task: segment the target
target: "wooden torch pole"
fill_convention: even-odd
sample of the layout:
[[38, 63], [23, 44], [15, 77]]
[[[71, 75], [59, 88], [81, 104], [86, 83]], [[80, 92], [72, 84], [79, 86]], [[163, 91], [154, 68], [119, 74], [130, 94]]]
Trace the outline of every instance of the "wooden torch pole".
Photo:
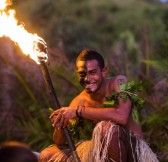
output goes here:
[[[59, 102], [55, 91], [51, 80], [50, 75], [48, 71], [47, 67], [44, 61], [40, 61], [40, 65], [42, 73], [48, 89], [50, 94], [53, 98], [53, 104], [56, 109], [59, 109], [60, 108], [60, 104]], [[75, 148], [75, 146], [70, 135], [69, 131], [67, 127], [66, 127], [62, 129], [64, 130], [63, 131], [64, 133], [69, 146], [73, 154], [74, 160], [76, 162], [80, 162], [80, 160]]]

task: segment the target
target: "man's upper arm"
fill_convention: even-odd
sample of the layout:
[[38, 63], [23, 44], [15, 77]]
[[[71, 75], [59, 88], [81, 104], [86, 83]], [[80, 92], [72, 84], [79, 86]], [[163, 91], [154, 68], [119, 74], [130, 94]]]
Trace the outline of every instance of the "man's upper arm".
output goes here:
[[115, 85], [115, 89], [118, 93], [120, 91], [120, 87], [119, 89], [120, 85], [121, 85], [127, 82], [127, 77], [123, 75], [118, 75], [117, 77], [116, 75], [115, 81], [114, 85], [115, 83], [114, 87]]
[[[127, 123], [127, 121], [130, 115], [131, 110], [131, 106], [132, 104], [130, 99], [128, 97], [127, 101], [123, 101], [122, 97], [121, 99], [120, 97], [119, 100], [118, 112], [123, 115], [123, 119], [125, 120], [125, 123]], [[121, 85], [127, 82], [128, 80], [126, 76], [122, 75], [118, 75], [117, 77], [116, 75], [115, 82], [116, 91], [118, 92], [120, 91], [120, 87], [119, 89], [120, 85]]]

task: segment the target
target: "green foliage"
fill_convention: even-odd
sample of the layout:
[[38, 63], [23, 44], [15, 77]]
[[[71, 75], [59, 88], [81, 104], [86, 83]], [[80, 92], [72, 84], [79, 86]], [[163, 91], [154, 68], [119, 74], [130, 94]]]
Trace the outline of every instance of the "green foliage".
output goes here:
[[[49, 125], [50, 122], [48, 118], [48, 113], [44, 107], [48, 107], [48, 103], [45, 92], [41, 90], [40, 97], [35, 95], [37, 91], [33, 90], [32, 85], [30, 85], [30, 82], [26, 81], [25, 76], [22, 70], [20, 70], [19, 66], [13, 64], [9, 61], [1, 58], [5, 64], [6, 65], [11, 68], [12, 74], [16, 76], [15, 77], [16, 81], [14, 85], [16, 89], [15, 88], [14, 96], [11, 90], [10, 94], [13, 95], [13, 99], [13, 104], [9, 114], [9, 117], [13, 120], [10, 124], [12, 128], [16, 128], [14, 129], [8, 129], [8, 131], [5, 135], [5, 130], [4, 132], [5, 127], [8, 127], [7, 123], [5, 123], [6, 119], [2, 116], [1, 115], [0, 126], [3, 134], [0, 134], [1, 139], [0, 142], [10, 140], [18, 140], [21, 142], [26, 143], [31, 146], [31, 148], [37, 151], [38, 151], [52, 143], [52, 136], [53, 130], [50, 124]], [[2, 113], [4, 114], [5, 110], [1, 109]], [[10, 77], [9, 79], [13, 82], [13, 81]], [[25, 72], [28, 73], [28, 71]]]
[[23, 141], [32, 147], [33, 150], [40, 151], [46, 147], [53, 143], [52, 135], [53, 133], [53, 128], [51, 125], [50, 121], [46, 112], [46, 111], [43, 110], [45, 109], [37, 108], [37, 106], [36, 106], [33, 111], [28, 111], [24, 109], [22, 113], [22, 117], [21, 117], [17, 119], [18, 123], [18, 126], [22, 128], [24, 136]]
[[49, 108], [50, 115], [51, 114], [55, 111], [51, 108]]
[[[112, 92], [112, 95], [110, 97], [106, 97], [107, 102], [108, 100], [108, 105], [110, 101], [112, 105], [113, 104], [118, 104], [118, 99], [119, 97], [122, 98], [123, 101], [126, 102], [128, 98], [131, 99], [132, 103], [137, 107], [142, 107], [144, 103], [144, 101], [141, 97], [134, 93], [144, 90], [143, 89], [143, 87], [142, 82], [135, 81], [132, 81], [128, 82], [124, 84], [120, 85], [120, 91], [118, 92]], [[105, 103], [106, 105], [106, 102]]]
[[[68, 127], [68, 129], [72, 138], [73, 142], [76, 143], [80, 140], [78, 139], [89, 139], [91, 137], [91, 133], [93, 129], [93, 124], [90, 124], [92, 123], [88, 121], [84, 121], [81, 117], [79, 120], [79, 121], [78, 125], [76, 120], [72, 120], [71, 122], [71, 126]], [[52, 113], [55, 111], [51, 108], [49, 108], [50, 113]]]
[[38, 98], [35, 97], [34, 92], [29, 86], [23, 78], [23, 76], [16, 71], [18, 70], [15, 70], [16, 75], [19, 80], [23, 86], [22, 88], [23, 88], [28, 92], [29, 96], [29, 98], [25, 99], [22, 101], [18, 101], [18, 103], [21, 109], [21, 114], [16, 117], [16, 121], [18, 126], [22, 131], [23, 135], [22, 140], [25, 144], [26, 143], [31, 146], [33, 150], [40, 151], [44, 148], [51, 144], [52, 144], [52, 137], [53, 129], [50, 123], [50, 121], [48, 117], [48, 113], [47, 109], [42, 106], [44, 106], [48, 107], [47, 105], [49, 101], [47, 103], [46, 98], [47, 97], [42, 95], [46, 95], [41, 93], [42, 98], [44, 99], [42, 103], [40, 102]]
[[163, 60], [161, 59], [157, 59], [159, 60], [146, 60], [142, 61], [145, 62], [145, 63], [153, 66], [157, 69], [158, 69], [159, 72], [166, 76], [167, 74], [168, 64], [168, 60], [167, 59]]
[[136, 94], [143, 90], [143, 85], [141, 81], [131, 81], [124, 84], [120, 85], [120, 90], [119, 92], [115, 92], [113, 91], [110, 97], [106, 97], [106, 100], [103, 105], [105, 106], [103, 107], [109, 107], [118, 106], [119, 102], [118, 99], [120, 98], [125, 102], [126, 102], [128, 98], [132, 101], [133, 106], [131, 107], [135, 108], [132, 110], [132, 116], [135, 121], [140, 124], [141, 123], [140, 118], [140, 108], [141, 110], [144, 104], [144, 99], [138, 95]]
[[161, 159], [164, 159], [165, 162], [168, 160], [168, 145], [166, 141], [167, 141], [167, 132], [168, 114], [168, 110], [166, 109], [160, 109], [155, 113], [151, 115], [151, 116], [147, 118], [143, 121], [143, 126], [142, 124], [146, 136], [150, 137], [151, 145], [155, 151], [156, 149], [159, 155], [160, 154]]
[[69, 128], [70, 133], [73, 141], [75, 143], [77, 143], [80, 138], [79, 131], [80, 133], [80, 127], [76, 122], [76, 120], [73, 120], [70, 127]]
[[[146, 121], [143, 122], [150, 127], [156, 127], [160, 129], [166, 129], [168, 121], [168, 110], [166, 109], [162, 109], [162, 110], [157, 112], [150, 117], [147, 118]], [[162, 120], [159, 119], [162, 118]]]
[[13, 67], [15, 66], [10, 65], [10, 66], [13, 70], [15, 72], [16, 76], [21, 83], [23, 87], [28, 94], [31, 99], [32, 99], [35, 104], [37, 104], [37, 100], [34, 94], [33, 93], [33, 92], [29, 86], [26, 82], [22, 75], [20, 74], [18, 70]]
[[[71, 101], [82, 89], [82, 88], [79, 83], [78, 80], [76, 73], [70, 66], [70, 63], [68, 67], [66, 62], [66, 66], [60, 65], [55, 66], [49, 69], [51, 73], [52, 74], [53, 74], [52, 78], [54, 86], [56, 90], [58, 96], [59, 96], [61, 106], [62, 105], [68, 105]], [[59, 86], [62, 84], [66, 85], [64, 89], [64, 86]], [[68, 90], [67, 92], [67, 87], [72, 87]]]
[[[73, 70], [75, 69], [67, 69], [67, 67], [62, 65], [58, 66], [54, 68], [54, 72], [58, 77], [63, 79], [71, 85], [71, 87], [72, 87], [78, 91], [76, 92], [80, 92], [82, 90], [80, 85], [79, 84], [77, 76], [75, 71]], [[69, 73], [69, 75], [64, 75], [67, 73]]]
[[81, 118], [79, 124], [75, 123], [77, 122], [75, 121], [74, 120], [72, 124], [70, 128], [69, 126], [69, 130], [72, 136], [72, 138], [74, 142], [75, 143], [79, 141], [80, 140], [87, 140], [91, 138], [93, 129], [94, 127], [93, 123], [89, 120], [86, 120], [85, 118], [85, 120]]

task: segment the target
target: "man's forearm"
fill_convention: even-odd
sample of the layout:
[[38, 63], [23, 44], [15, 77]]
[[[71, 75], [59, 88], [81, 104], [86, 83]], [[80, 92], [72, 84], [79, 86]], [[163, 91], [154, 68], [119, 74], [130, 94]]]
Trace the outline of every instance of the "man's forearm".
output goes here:
[[125, 116], [122, 116], [124, 115], [118, 113], [117, 110], [118, 109], [106, 108], [104, 109], [100, 108], [96, 108], [86, 107], [86, 108], [82, 110], [81, 115], [84, 118], [95, 121], [110, 120], [119, 124], [125, 124], [123, 123]]
[[82, 117], [87, 119], [95, 121], [110, 120], [117, 123], [122, 125], [126, 125], [127, 123], [127, 121], [130, 115], [130, 106], [124, 104], [123, 103], [122, 108], [96, 108], [86, 107], [82, 108], [79, 110]]
[[59, 128], [55, 128], [53, 136], [54, 143], [57, 145], [65, 145], [66, 141], [66, 139], [63, 131], [62, 128], [58, 129]]

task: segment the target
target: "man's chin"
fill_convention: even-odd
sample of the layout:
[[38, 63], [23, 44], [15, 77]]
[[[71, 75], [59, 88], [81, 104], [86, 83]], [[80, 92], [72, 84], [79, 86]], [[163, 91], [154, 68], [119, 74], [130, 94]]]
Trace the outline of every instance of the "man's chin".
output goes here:
[[85, 89], [86, 92], [90, 94], [94, 92], [90, 89]]

